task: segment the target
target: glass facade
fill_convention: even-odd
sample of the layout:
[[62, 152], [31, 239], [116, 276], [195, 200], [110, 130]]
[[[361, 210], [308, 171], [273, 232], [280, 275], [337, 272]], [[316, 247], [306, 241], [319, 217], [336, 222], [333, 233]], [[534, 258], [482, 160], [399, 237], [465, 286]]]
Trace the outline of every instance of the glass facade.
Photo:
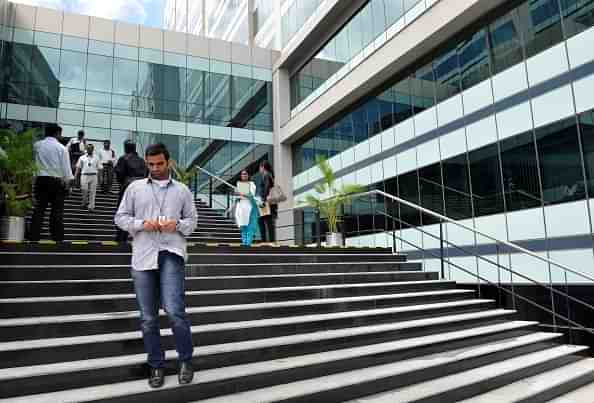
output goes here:
[[[356, 14], [336, 33], [334, 37], [321, 48], [312, 59], [296, 72], [291, 78], [291, 108], [294, 108], [303, 101], [352, 60], [358, 56], [384, 32], [409, 11], [418, 6], [425, 6], [425, 0], [369, 0], [361, 10]], [[294, 6], [295, 11], [288, 15], [287, 21], [283, 18], [283, 40], [285, 32], [293, 33], [301, 27], [308, 15], [305, 10], [315, 10], [316, 5], [319, 1], [310, 0], [302, 1], [304, 11], [300, 12], [298, 7]]]
[[[447, 44], [430, 57], [431, 61], [413, 69], [387, 88], [370, 95], [367, 99], [343, 112], [293, 146], [293, 171], [295, 175], [312, 167], [315, 163], [315, 155], [331, 157], [364, 141], [388, 128], [392, 127], [461, 92], [468, 89], [542, 51], [594, 25], [594, 2], [586, 1], [528, 0], [494, 18], [482, 27], [458, 40]], [[310, 73], [292, 79], [292, 93], [303, 86], [314, 88], [320, 83]], [[321, 65], [318, 59], [314, 59], [306, 67], [317, 63], [316, 72]], [[332, 40], [340, 42], [345, 28]]]
[[[272, 159], [272, 98], [271, 71], [261, 68], [151, 49], [140, 48], [64, 35], [2, 27], [3, 35], [0, 60], [0, 100], [3, 104], [2, 115], [10, 125], [20, 128], [56, 122], [64, 127], [64, 136], [71, 137], [82, 127], [92, 141], [111, 139], [116, 150], [121, 156], [123, 140], [136, 139], [140, 150], [150, 143], [162, 141], [170, 148], [173, 158], [183, 165], [197, 164], [229, 180], [234, 180], [241, 169], [257, 170], [257, 160]], [[197, 186], [203, 188], [208, 184], [202, 177]]]
[[294, 0], [288, 2], [289, 5], [285, 12], [282, 13], [281, 21], [282, 43], [282, 47], [286, 46], [289, 42], [303, 26], [314, 13], [324, 0]]

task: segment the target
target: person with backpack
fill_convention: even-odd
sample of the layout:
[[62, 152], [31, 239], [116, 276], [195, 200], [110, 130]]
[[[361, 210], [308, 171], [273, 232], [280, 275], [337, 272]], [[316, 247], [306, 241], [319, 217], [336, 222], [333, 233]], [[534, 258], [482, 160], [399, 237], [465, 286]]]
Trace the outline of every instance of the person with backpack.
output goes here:
[[[137, 154], [136, 148], [136, 144], [129, 140], [124, 141], [124, 150], [125, 154], [119, 158], [114, 170], [118, 182], [120, 186], [118, 205], [120, 205], [123, 197], [128, 186], [134, 181], [138, 179], [144, 179], [147, 175], [147, 167], [144, 159]], [[127, 243], [129, 234], [117, 226], [116, 242]]]
[[101, 163], [101, 167], [99, 173], [99, 183], [101, 187], [103, 193], [109, 193], [111, 190], [113, 182], [114, 166], [116, 162], [116, 156], [115, 152], [111, 147], [110, 140], [105, 140], [103, 144], [105, 146], [99, 152], [99, 158]]

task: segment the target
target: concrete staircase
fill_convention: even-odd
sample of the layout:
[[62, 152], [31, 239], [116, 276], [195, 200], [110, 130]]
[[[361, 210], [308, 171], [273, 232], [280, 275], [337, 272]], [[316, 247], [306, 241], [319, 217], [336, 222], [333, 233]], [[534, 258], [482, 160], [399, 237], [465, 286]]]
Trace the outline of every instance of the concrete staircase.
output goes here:
[[[187, 269], [187, 302], [196, 349], [193, 363], [198, 371], [194, 383], [180, 388], [177, 382], [174, 343], [166, 317], [162, 312], [163, 345], [167, 350], [167, 378], [164, 388], [151, 391], [146, 382], [147, 370], [129, 268], [130, 246], [91, 242], [67, 242], [63, 244], [0, 244], [0, 401], [21, 402], [322, 402], [545, 402], [593, 402], [594, 361], [585, 347], [565, 345], [561, 334], [540, 331], [538, 323], [516, 320], [514, 310], [498, 309], [494, 301], [475, 298], [474, 292], [438, 278], [438, 273], [421, 271], [421, 265], [385, 249], [332, 249], [190, 245]], [[94, 229], [87, 229], [80, 238], [93, 240]], [[86, 213], [85, 220], [100, 220]]]
[[[112, 193], [104, 194], [97, 192], [95, 213], [91, 213], [81, 206], [82, 200], [82, 195], [79, 189], [74, 189], [65, 201], [64, 217], [65, 241], [111, 241], [115, 239], [116, 229], [114, 223], [114, 216], [118, 206], [117, 184]], [[233, 221], [223, 216], [218, 212], [208, 207], [204, 202], [197, 200], [196, 207], [198, 212], [199, 224], [196, 231], [187, 239], [191, 242], [212, 243], [240, 243], [240, 236], [238, 228]], [[50, 238], [49, 231], [49, 208], [42, 227], [42, 238]]]

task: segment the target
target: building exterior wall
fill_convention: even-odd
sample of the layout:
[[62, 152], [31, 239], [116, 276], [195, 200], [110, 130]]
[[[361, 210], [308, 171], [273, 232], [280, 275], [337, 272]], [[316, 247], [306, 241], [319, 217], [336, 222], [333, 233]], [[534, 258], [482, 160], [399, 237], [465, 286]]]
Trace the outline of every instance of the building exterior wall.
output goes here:
[[[94, 141], [111, 140], [117, 152], [121, 155], [123, 140], [135, 139], [141, 148], [159, 140], [170, 147], [173, 158], [183, 165], [197, 163], [228, 180], [235, 180], [241, 169], [248, 168], [255, 172], [258, 160], [273, 158], [272, 79], [273, 51], [165, 30], [9, 3], [9, 11], [0, 22], [2, 52], [0, 62], [2, 74], [0, 93], [0, 121], [18, 129], [31, 126], [41, 127], [49, 123], [59, 123], [64, 129], [64, 136], [74, 136], [79, 129], [84, 129], [88, 137]], [[202, 177], [197, 185], [201, 192], [207, 186], [206, 178]], [[48, 17], [53, 17], [54, 23], [48, 23]]]
[[[594, 33], [592, 3], [545, 1], [508, 2], [442, 0], [428, 5], [406, 28], [375, 48], [337, 79], [323, 77], [324, 88], [304, 107], [293, 101], [292, 118], [281, 128], [280, 141], [293, 146], [293, 188], [296, 201], [312, 190], [320, 177], [313, 163], [317, 155], [328, 157], [342, 183], [355, 183], [385, 191], [452, 218], [502, 240], [512, 241], [594, 276], [592, 241], [592, 159], [594, 56], [590, 46]], [[354, 203], [349, 212], [350, 245], [391, 246], [393, 222], [377, 211], [386, 211], [432, 235], [440, 232], [437, 222], [408, 209], [392, 210], [380, 198]], [[449, 242], [475, 251], [492, 260], [508, 258], [515, 269], [541, 281], [563, 281], [562, 273], [533, 258], [517, 255], [496, 257], [494, 243], [448, 224], [443, 228]], [[399, 236], [410, 243], [398, 241], [395, 247], [425, 260], [427, 268], [439, 268], [439, 243], [432, 236], [396, 226]], [[454, 259], [448, 269], [455, 280], [476, 281], [453, 264], [458, 263], [490, 280], [498, 280], [495, 267], [452, 247], [446, 250]], [[326, 60], [326, 66], [313, 59], [310, 70], [335, 64], [336, 60]], [[482, 6], [487, 12], [477, 21], [468, 17]], [[456, 28], [447, 36], [441, 28], [446, 24]], [[425, 249], [421, 254], [412, 244]], [[403, 52], [414, 45], [410, 53]]]

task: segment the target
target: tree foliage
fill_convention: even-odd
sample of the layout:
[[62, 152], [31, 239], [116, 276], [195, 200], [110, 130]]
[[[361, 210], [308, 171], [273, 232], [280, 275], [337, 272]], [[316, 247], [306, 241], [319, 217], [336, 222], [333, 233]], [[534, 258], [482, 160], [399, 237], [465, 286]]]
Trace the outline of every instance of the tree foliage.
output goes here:
[[0, 130], [0, 148], [4, 151], [0, 157], [0, 187], [4, 196], [8, 215], [13, 216], [24, 217], [32, 207], [32, 189], [33, 179], [36, 174], [38, 169], [33, 156], [33, 143], [37, 135], [37, 129], [31, 129], [19, 134], [11, 130]]
[[176, 161], [172, 159], [171, 164], [171, 168], [177, 180], [185, 184], [189, 187], [192, 181], [197, 174], [198, 170], [195, 166], [187, 169], [180, 167]]

